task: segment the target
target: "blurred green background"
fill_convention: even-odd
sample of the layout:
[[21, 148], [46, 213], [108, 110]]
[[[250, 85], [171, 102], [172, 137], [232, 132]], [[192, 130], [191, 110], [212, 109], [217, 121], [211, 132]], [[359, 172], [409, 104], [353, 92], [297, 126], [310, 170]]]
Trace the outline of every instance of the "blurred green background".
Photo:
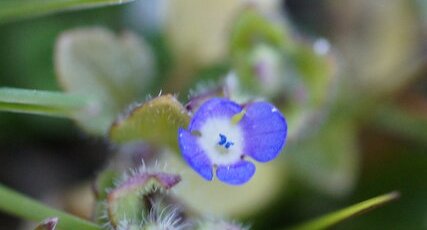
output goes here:
[[[402, 198], [386, 206], [337, 225], [335, 229], [427, 229], [427, 99], [427, 0], [365, 0], [321, 1], [297, 0], [275, 1], [255, 1], [262, 10], [278, 16], [296, 40], [314, 44], [321, 39], [326, 39], [333, 57], [334, 79], [330, 100], [314, 126], [308, 125], [302, 136], [288, 141], [283, 159], [286, 170], [286, 182], [274, 200], [260, 210], [233, 217], [251, 225], [253, 229], [280, 229], [386, 192], [399, 190]], [[56, 80], [53, 55], [56, 39], [62, 32], [79, 27], [101, 26], [116, 32], [133, 31], [145, 39], [154, 51], [157, 71], [153, 85], [146, 93], [155, 95], [160, 91], [178, 93], [183, 102], [187, 99], [188, 90], [199, 80], [224, 73], [228, 63], [226, 38], [237, 12], [243, 8], [241, 1], [153, 0], [138, 0], [119, 6], [63, 12], [34, 18], [5, 21], [0, 23], [0, 86], [34, 89], [61, 90]], [[70, 205], [76, 195], [90, 196], [78, 189], [88, 183], [111, 156], [111, 148], [103, 137], [96, 138], [82, 132], [73, 121], [57, 118], [0, 112], [0, 182], [39, 199], [87, 218], [88, 208]], [[20, 220], [0, 214], [1, 229], [26, 228]]]

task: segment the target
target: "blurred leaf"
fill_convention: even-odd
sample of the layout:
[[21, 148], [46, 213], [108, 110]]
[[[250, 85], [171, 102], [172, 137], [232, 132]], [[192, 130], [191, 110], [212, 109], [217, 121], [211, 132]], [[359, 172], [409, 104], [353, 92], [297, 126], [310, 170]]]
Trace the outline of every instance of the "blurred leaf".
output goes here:
[[71, 117], [77, 112], [84, 108], [86, 102], [83, 97], [65, 94], [60, 92], [22, 89], [10, 88], [0, 88], [0, 111], [7, 111], [25, 113], [39, 114], [52, 116]]
[[108, 189], [110, 189], [114, 187], [114, 183], [120, 175], [117, 171], [106, 169], [108, 170], [103, 170], [97, 177], [94, 183], [94, 187], [96, 199], [98, 200], [102, 200], [106, 198]]
[[274, 161], [266, 164], [255, 162], [256, 168], [256, 172], [251, 180], [246, 184], [239, 186], [230, 186], [221, 182], [215, 178], [213, 181], [207, 181], [190, 168], [180, 155], [165, 152], [158, 159], [159, 165], [165, 165], [183, 175], [183, 181], [174, 192], [174, 196], [182, 202], [189, 210], [193, 210], [197, 213], [208, 213], [212, 216], [225, 216], [231, 218], [241, 218], [260, 213], [269, 207], [276, 198], [283, 195], [283, 188], [287, 187], [288, 177], [288, 168], [280, 161]]
[[38, 222], [50, 217], [54, 216], [60, 219], [57, 225], [58, 229], [68, 229], [91, 230], [100, 230], [101, 227], [93, 223], [75, 216], [69, 214], [49, 207], [39, 202], [14, 191], [0, 184], [0, 210], [12, 215], [23, 218], [27, 220], [36, 221]]
[[254, 43], [263, 43], [277, 48], [280, 50], [287, 48], [290, 44], [289, 38], [286, 31], [284, 29], [281, 24], [275, 24], [271, 21], [265, 16], [260, 13], [255, 9], [249, 8], [244, 11], [240, 14], [235, 23], [233, 27], [231, 35], [230, 48], [231, 55], [241, 55], [248, 52], [253, 49]]
[[243, 91], [260, 93], [263, 95], [274, 96], [282, 90], [283, 81], [284, 57], [283, 52], [291, 47], [291, 42], [284, 25], [274, 22], [259, 12], [257, 8], [248, 8], [238, 15], [231, 30], [231, 35], [229, 47], [233, 66], [237, 73], [238, 79]]
[[40, 0], [36, 1], [32, 0], [2, 0], [0, 3], [0, 23], [3, 23], [20, 19], [48, 14], [72, 9], [80, 9], [98, 7], [124, 3], [134, 1], [132, 0], [60, 0], [62, 1], [54, 0]]
[[131, 220], [137, 222], [141, 222], [144, 215], [147, 215], [147, 210], [146, 203], [142, 201], [146, 194], [144, 189], [147, 189], [148, 186], [142, 185], [137, 185], [139, 186], [134, 186], [129, 189], [123, 191], [113, 192], [109, 194], [111, 194], [106, 201], [107, 205], [104, 205], [104, 212], [107, 211], [108, 215], [107, 216], [110, 224], [115, 227], [112, 229], [120, 229], [119, 226], [121, 222], [127, 220]]
[[153, 194], [156, 192], [161, 194], [165, 193], [181, 181], [181, 177], [178, 175], [156, 172], [147, 171], [143, 169], [125, 177], [116, 187], [108, 191], [107, 199], [105, 199], [109, 222], [117, 229], [122, 229], [118, 226], [124, 221], [129, 221], [133, 223], [141, 223], [149, 214], [152, 209], [152, 202], [154, 202]]
[[366, 212], [379, 207], [385, 204], [395, 200], [399, 198], [399, 193], [395, 192], [385, 194], [359, 203], [343, 209], [326, 215], [313, 220], [298, 226], [292, 228], [290, 229], [297, 230], [311, 230], [326, 229], [331, 227], [343, 221], [355, 216]]
[[423, 114], [418, 114], [412, 113], [401, 108], [395, 105], [384, 105], [377, 108], [375, 115], [373, 116], [373, 120], [375, 124], [391, 132], [399, 134], [404, 135], [413, 139], [421, 142], [419, 143], [426, 143], [427, 139], [427, 117]]
[[88, 131], [95, 134], [104, 134], [117, 115], [132, 102], [141, 98], [148, 88], [153, 76], [154, 68], [152, 53], [147, 45], [135, 35], [131, 33], [124, 33], [119, 38], [109, 31], [101, 28], [87, 28], [85, 29], [78, 29], [66, 32], [61, 35], [57, 42], [55, 62], [59, 81], [65, 90], [74, 94], [87, 96], [94, 99], [91, 102], [91, 111], [77, 118], [78, 122]]
[[[397, 0], [389, 1], [385, 4], [379, 4], [373, 1], [358, 1], [346, 0], [338, 2], [330, 2], [331, 15], [338, 14], [347, 15], [340, 17], [340, 26], [334, 27], [327, 27], [325, 32], [330, 34], [340, 52], [340, 59], [345, 61], [343, 68], [340, 72], [344, 73], [340, 98], [345, 104], [352, 100], [371, 100], [375, 97], [387, 96], [405, 84], [411, 76], [402, 74], [402, 70], [405, 71], [420, 59], [419, 54], [423, 52], [420, 48], [424, 38], [420, 34], [420, 14], [415, 11], [421, 8], [414, 5], [414, 1]], [[317, 18], [313, 23], [317, 24], [319, 20]]]
[[343, 195], [349, 192], [353, 187], [359, 171], [359, 161], [357, 143], [356, 131], [354, 126], [351, 122], [335, 120], [330, 122], [309, 138], [302, 143], [297, 141], [289, 144], [286, 149], [289, 154], [285, 155], [288, 159], [293, 175], [305, 186], [311, 187], [328, 194], [336, 196]]
[[285, 95], [286, 101], [282, 101], [280, 108], [287, 118], [290, 126], [295, 127], [289, 131], [289, 139], [297, 139], [313, 132], [322, 123], [329, 111], [330, 107], [335, 99], [337, 78], [335, 75], [335, 68], [332, 56], [327, 54], [322, 54], [318, 53], [311, 47], [304, 43], [300, 43], [290, 52], [286, 53], [287, 58], [286, 61], [290, 62], [283, 74], [285, 79], [282, 91]]
[[415, 2], [419, 5], [418, 10], [420, 10], [422, 18], [424, 23], [427, 23], [427, 2], [423, 0], [415, 0]]
[[325, 103], [330, 92], [334, 71], [332, 63], [329, 56], [316, 53], [314, 49], [306, 44], [301, 44], [293, 51], [295, 52], [289, 54], [291, 60], [295, 63], [295, 68], [303, 82], [305, 87], [307, 88], [310, 103], [314, 105], [320, 105]]
[[114, 123], [110, 130], [109, 134], [110, 140], [116, 143], [123, 144], [135, 141], [146, 141], [161, 146], [165, 145], [175, 150], [178, 150], [177, 136], [178, 128], [187, 126], [190, 118], [182, 104], [176, 100], [176, 98], [171, 95], [163, 95], [155, 98], [135, 107], [129, 111], [127, 115]]
[[108, 169], [101, 171], [98, 175], [94, 183], [93, 188], [95, 195], [96, 199], [95, 210], [94, 217], [95, 215], [95, 221], [99, 224], [103, 224], [105, 221], [105, 200], [107, 197], [109, 189], [110, 189], [114, 188], [115, 184], [114, 184], [118, 179], [121, 175], [117, 171], [109, 169]]
[[368, 131], [363, 133], [365, 149], [363, 153], [364, 160], [363, 175], [358, 182], [358, 186], [352, 193], [352, 200], [359, 200], [372, 194], [377, 194], [388, 190], [399, 189], [399, 193], [402, 195], [398, 202], [380, 212], [374, 212], [361, 218], [357, 218], [351, 221], [339, 225], [339, 229], [352, 230], [365, 229], [378, 226], [382, 229], [425, 229], [426, 225], [427, 201], [427, 197], [424, 192], [427, 191], [427, 184], [424, 175], [427, 175], [427, 165], [426, 142], [418, 143], [398, 138], [394, 135], [389, 135], [368, 125]]
[[291, 128], [289, 135], [290, 139], [296, 139], [319, 126], [321, 119], [325, 114], [334, 95], [334, 88], [336, 80], [335, 73], [335, 68], [328, 41], [324, 39], [316, 39], [313, 44], [299, 40], [288, 32], [288, 25], [262, 14], [255, 8], [249, 8], [239, 15], [232, 30], [230, 45], [230, 50], [232, 58], [232, 66], [236, 71], [236, 86], [232, 96], [237, 98], [245, 96], [250, 99], [254, 94], [274, 100], [278, 106], [286, 116]]

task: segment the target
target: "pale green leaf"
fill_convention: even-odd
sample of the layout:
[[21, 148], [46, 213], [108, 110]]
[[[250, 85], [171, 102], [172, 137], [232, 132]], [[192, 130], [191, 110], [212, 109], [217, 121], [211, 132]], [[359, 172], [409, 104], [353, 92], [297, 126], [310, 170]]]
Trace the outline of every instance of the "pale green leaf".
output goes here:
[[162, 146], [167, 146], [175, 150], [178, 150], [177, 138], [178, 128], [181, 127], [187, 127], [190, 118], [186, 110], [176, 98], [170, 95], [163, 95], [155, 98], [133, 108], [128, 114], [114, 123], [110, 130], [109, 134], [110, 140], [116, 143], [123, 144], [135, 141], [145, 141]]
[[420, 113], [418, 114], [413, 112], [407, 111], [403, 108], [401, 108], [396, 105], [384, 105], [378, 107], [376, 112], [373, 117], [373, 121], [376, 125], [389, 131], [409, 137], [422, 143], [425, 143], [427, 139], [427, 119], [424, 113]]
[[291, 168], [293, 176], [310, 188], [335, 196], [343, 195], [349, 192], [353, 187], [357, 178], [359, 166], [359, 160], [357, 148], [357, 139], [355, 127], [350, 121], [341, 121], [337, 120], [329, 123], [315, 134], [309, 138], [305, 139], [303, 143], [296, 141], [289, 144], [286, 149], [289, 154], [285, 155]]
[[77, 121], [88, 131], [95, 134], [104, 134], [118, 114], [131, 103], [144, 97], [148, 86], [152, 79], [154, 70], [153, 56], [148, 46], [139, 38], [135, 35], [128, 32], [118, 36], [105, 29], [99, 28], [87, 28], [83, 29], [76, 29], [63, 33], [58, 40], [56, 47], [55, 60], [55, 65], [58, 75], [58, 79], [62, 86], [66, 91], [78, 95], [88, 96], [92, 99], [89, 112], [77, 117]]

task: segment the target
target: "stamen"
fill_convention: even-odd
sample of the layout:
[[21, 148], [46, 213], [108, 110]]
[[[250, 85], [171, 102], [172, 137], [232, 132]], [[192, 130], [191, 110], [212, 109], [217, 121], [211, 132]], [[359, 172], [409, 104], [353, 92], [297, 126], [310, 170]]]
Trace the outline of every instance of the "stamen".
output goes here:
[[223, 134], [219, 134], [220, 140], [218, 143], [218, 145], [222, 146], [223, 145], [225, 149], [229, 149], [233, 144], [234, 146], [234, 143], [229, 141], [227, 141], [227, 137]]
[[219, 134], [220, 140], [218, 143], [219, 145], [223, 145], [226, 144], [227, 140], [226, 136], [222, 134]]
[[227, 149], [231, 146], [235, 144], [232, 142], [228, 142], [225, 144], [225, 148]]

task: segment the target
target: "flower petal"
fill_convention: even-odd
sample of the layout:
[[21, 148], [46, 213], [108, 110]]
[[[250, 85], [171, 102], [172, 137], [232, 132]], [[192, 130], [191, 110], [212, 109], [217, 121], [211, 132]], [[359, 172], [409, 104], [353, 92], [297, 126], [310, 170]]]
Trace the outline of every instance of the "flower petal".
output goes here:
[[246, 112], [240, 123], [244, 134], [245, 144], [243, 152], [260, 162], [266, 162], [274, 159], [280, 152], [284, 146], [287, 133], [287, 124], [285, 119], [278, 109], [277, 109], [271, 104], [264, 102], [257, 102], [247, 105]]
[[199, 130], [206, 120], [214, 117], [219, 118], [223, 117], [231, 119], [234, 115], [242, 111], [242, 107], [238, 104], [234, 102], [227, 99], [221, 98], [214, 98], [205, 102], [196, 112], [193, 117], [189, 126], [189, 131], [195, 131]]
[[229, 165], [225, 166], [225, 165], [218, 166], [216, 173], [218, 179], [226, 183], [233, 185], [240, 185], [245, 183], [254, 175], [255, 171], [255, 166], [253, 163], [246, 161], [239, 161], [239, 162], [233, 165]]
[[178, 138], [179, 146], [184, 158], [191, 167], [204, 178], [207, 180], [212, 180], [213, 178], [212, 165], [210, 161], [207, 156], [199, 146], [197, 142], [196, 137], [194, 136], [188, 131], [182, 128], [180, 128], [178, 132]]

